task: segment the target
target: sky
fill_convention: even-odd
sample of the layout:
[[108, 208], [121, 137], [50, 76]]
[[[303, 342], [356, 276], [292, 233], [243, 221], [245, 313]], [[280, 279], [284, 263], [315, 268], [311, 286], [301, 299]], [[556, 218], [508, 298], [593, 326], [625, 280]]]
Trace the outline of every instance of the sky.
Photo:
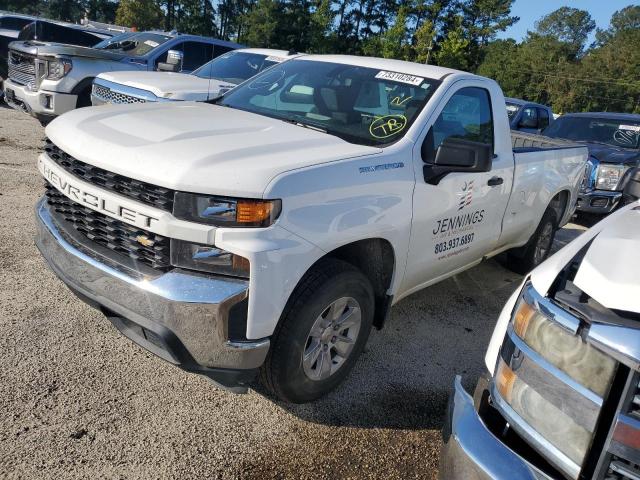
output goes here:
[[[520, 16], [520, 21], [498, 35], [498, 38], [513, 38], [519, 41], [525, 36], [528, 30], [533, 30], [535, 21], [547, 14], [563, 6], [567, 6], [584, 10], [587, 10], [595, 21], [597, 27], [604, 29], [608, 27], [611, 16], [614, 12], [623, 8], [629, 5], [636, 5], [640, 4], [640, 0], [521, 0], [516, 0], [512, 9], [512, 15]], [[594, 38], [593, 32], [588, 42], [589, 44]]]

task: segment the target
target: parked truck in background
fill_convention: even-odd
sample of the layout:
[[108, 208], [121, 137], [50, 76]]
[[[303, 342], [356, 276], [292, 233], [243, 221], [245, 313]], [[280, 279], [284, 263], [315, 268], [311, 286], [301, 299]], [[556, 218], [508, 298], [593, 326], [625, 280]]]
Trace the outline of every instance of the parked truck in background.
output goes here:
[[531, 133], [537, 133], [547, 127], [553, 122], [555, 118], [551, 108], [545, 105], [514, 98], [505, 98], [507, 112], [511, 129]]
[[265, 69], [299, 55], [292, 51], [253, 48], [235, 50], [224, 54], [203, 65], [190, 74], [167, 72], [151, 72], [147, 71], [135, 72], [104, 72], [95, 78], [91, 99], [93, 105], [153, 102], [158, 101], [204, 101], [215, 98]]
[[576, 113], [563, 115], [542, 133], [546, 136], [559, 139], [565, 139], [585, 145], [589, 148], [589, 159], [585, 169], [584, 180], [581, 186], [577, 209], [580, 212], [600, 216], [608, 214], [616, 209], [621, 204], [622, 194], [622, 186], [625, 182], [625, 176], [629, 174], [633, 168], [640, 165], [640, 115], [636, 114], [605, 113]]
[[46, 181], [46, 193], [37, 206], [37, 245], [54, 272], [85, 301], [101, 310], [125, 336], [174, 364], [202, 374], [229, 388], [244, 389], [259, 374], [264, 384], [281, 399], [297, 403], [313, 400], [335, 388], [352, 369], [366, 342], [372, 326], [382, 327], [394, 302], [506, 250], [511, 268], [526, 272], [547, 257], [556, 231], [572, 217], [588, 149], [561, 145], [535, 146], [535, 137], [529, 137], [527, 147], [514, 149], [502, 92], [494, 81], [464, 72], [394, 60], [344, 56], [302, 56], [264, 71], [212, 103], [170, 102], [123, 105], [116, 108], [97, 107], [72, 111], [47, 126], [48, 142], [37, 164]]
[[472, 398], [457, 377], [443, 434], [444, 442], [440, 464], [440, 478], [445, 479], [494, 479], [498, 480], [563, 479], [636, 480], [640, 474], [640, 276], [640, 170], [636, 168], [626, 180], [626, 195], [636, 200], [595, 225], [530, 273], [506, 304], [499, 318], [485, 357], [487, 373], [481, 377]]
[[30, 114], [45, 123], [66, 112], [79, 107], [89, 106], [93, 80], [100, 73], [107, 71], [146, 71], [170, 68], [184, 72], [190, 72], [219, 55], [239, 47], [237, 44], [211, 38], [160, 32], [127, 32], [96, 44], [92, 48], [34, 41], [14, 42], [10, 45], [8, 80], [4, 84], [6, 100], [9, 104]]

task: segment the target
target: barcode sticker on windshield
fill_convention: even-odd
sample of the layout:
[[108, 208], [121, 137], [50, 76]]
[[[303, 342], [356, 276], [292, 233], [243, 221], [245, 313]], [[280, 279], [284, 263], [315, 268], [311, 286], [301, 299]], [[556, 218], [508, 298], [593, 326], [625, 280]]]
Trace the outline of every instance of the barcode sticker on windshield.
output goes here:
[[627, 130], [636, 132], [640, 132], [640, 126], [634, 125], [620, 125], [619, 128], [619, 130]]
[[385, 71], [380, 71], [376, 74], [375, 78], [392, 81], [404, 83], [416, 86], [420, 85], [424, 80], [424, 78], [402, 73]]
[[274, 56], [269, 56], [264, 59], [267, 61], [277, 62], [279, 63], [285, 60], [285, 58]]
[[153, 48], [157, 47], [159, 44], [160, 43], [151, 40], [147, 40], [143, 43]]

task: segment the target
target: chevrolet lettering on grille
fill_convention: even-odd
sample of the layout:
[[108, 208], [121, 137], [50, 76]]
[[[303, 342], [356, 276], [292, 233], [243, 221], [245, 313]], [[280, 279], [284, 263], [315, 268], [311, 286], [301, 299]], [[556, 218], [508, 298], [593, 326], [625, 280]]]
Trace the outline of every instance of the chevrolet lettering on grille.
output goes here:
[[68, 197], [73, 200], [81, 204], [110, 216], [117, 218], [134, 225], [145, 228], [150, 228], [154, 226], [156, 222], [159, 222], [159, 218], [151, 216], [122, 205], [114, 199], [102, 197], [83, 188], [80, 182], [75, 182], [68, 176], [58, 171], [55, 171], [41, 156], [38, 160], [38, 167], [43, 176], [54, 186]]

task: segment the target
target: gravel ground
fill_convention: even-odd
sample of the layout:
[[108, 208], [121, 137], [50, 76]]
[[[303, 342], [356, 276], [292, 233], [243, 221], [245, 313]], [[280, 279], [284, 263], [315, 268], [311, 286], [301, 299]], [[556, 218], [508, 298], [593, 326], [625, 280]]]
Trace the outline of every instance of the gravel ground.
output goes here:
[[[34, 118], [0, 106], [0, 377], [0, 478], [198, 478], [436, 478], [442, 421], [448, 392], [456, 373], [471, 387], [482, 368], [482, 357], [501, 307], [521, 278], [502, 267], [498, 261], [490, 261], [403, 300], [394, 308], [391, 321], [382, 332], [373, 331], [367, 348], [350, 377], [337, 391], [316, 403], [299, 406], [284, 405], [255, 391], [239, 396], [217, 389], [205, 379], [170, 366], [125, 339], [98, 312], [79, 302], [47, 268], [34, 246], [33, 206], [43, 190], [34, 162], [45, 134]], [[558, 245], [578, 235], [582, 228], [572, 225], [558, 233]]]

